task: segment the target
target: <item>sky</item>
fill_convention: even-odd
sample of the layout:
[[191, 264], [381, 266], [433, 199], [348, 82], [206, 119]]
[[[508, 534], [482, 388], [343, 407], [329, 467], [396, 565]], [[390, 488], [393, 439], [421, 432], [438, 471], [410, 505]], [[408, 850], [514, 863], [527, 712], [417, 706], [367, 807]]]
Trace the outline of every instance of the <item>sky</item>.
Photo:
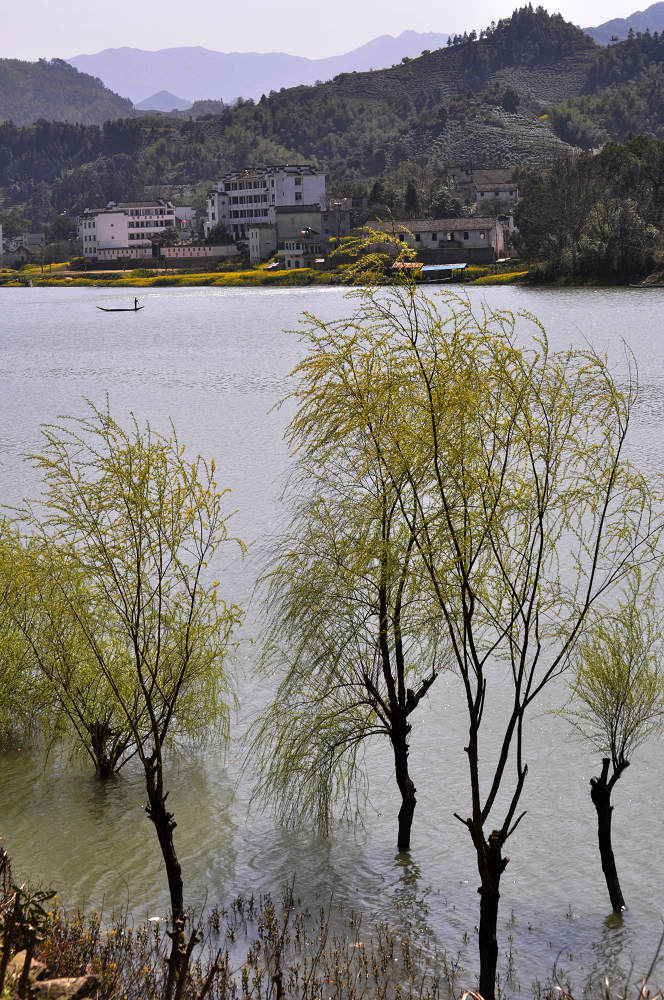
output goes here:
[[[220, 52], [275, 51], [317, 58], [345, 53], [383, 34], [397, 35], [406, 30], [452, 33], [481, 28], [505, 16], [527, 0], [467, 0], [463, 3], [439, 0], [335, 0], [199, 0], [112, 0], [107, 4], [78, 0], [0, 0], [0, 57], [33, 60], [40, 58], [63, 58], [123, 46], [152, 50], [171, 47], [200, 45]], [[636, 8], [637, 0], [544, 0], [543, 6], [582, 27], [593, 26], [611, 18], [629, 16]], [[648, 0], [640, 8], [650, 6]]]

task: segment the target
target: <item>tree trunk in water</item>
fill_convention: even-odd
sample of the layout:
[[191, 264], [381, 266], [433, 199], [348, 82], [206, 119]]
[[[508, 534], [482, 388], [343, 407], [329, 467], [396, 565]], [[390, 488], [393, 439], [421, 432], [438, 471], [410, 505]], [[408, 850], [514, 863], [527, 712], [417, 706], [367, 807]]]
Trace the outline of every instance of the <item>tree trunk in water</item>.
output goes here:
[[480, 961], [480, 971], [479, 992], [485, 1000], [494, 1000], [498, 955], [497, 932], [497, 923], [500, 894], [499, 889], [500, 879], [508, 860], [502, 858], [502, 839], [498, 831], [494, 831], [484, 845], [486, 868], [481, 887], [478, 890], [480, 897], [479, 947]]
[[405, 851], [410, 849], [411, 828], [416, 804], [416, 788], [409, 774], [408, 765], [408, 746], [407, 737], [411, 727], [404, 720], [394, 725], [391, 736], [394, 754], [396, 779], [401, 795], [402, 801], [398, 816], [398, 851]]
[[173, 831], [176, 825], [173, 815], [166, 809], [165, 802], [168, 793], [164, 794], [161, 776], [161, 761], [154, 761], [146, 770], [146, 784], [148, 799], [147, 814], [155, 826], [168, 879], [171, 907], [172, 928], [170, 932], [171, 946], [168, 962], [167, 980], [164, 992], [164, 1000], [172, 1000], [178, 981], [184, 971], [182, 967], [185, 956], [184, 939], [184, 928], [185, 922], [181, 868], [175, 849], [173, 838]]
[[611, 831], [611, 824], [613, 808], [610, 802], [613, 781], [608, 781], [609, 758], [604, 758], [602, 764], [602, 771], [600, 777], [591, 779], [591, 797], [597, 813], [598, 827], [598, 839], [601, 862], [613, 911], [621, 912], [625, 907], [625, 903], [618, 877], [612, 846]]
[[154, 782], [148, 782], [148, 806], [146, 810], [155, 827], [168, 879], [172, 916], [174, 922], [183, 916], [183, 888], [181, 868], [174, 846], [173, 831], [176, 825], [173, 815], [166, 809], [165, 802], [166, 796], [158, 791]]

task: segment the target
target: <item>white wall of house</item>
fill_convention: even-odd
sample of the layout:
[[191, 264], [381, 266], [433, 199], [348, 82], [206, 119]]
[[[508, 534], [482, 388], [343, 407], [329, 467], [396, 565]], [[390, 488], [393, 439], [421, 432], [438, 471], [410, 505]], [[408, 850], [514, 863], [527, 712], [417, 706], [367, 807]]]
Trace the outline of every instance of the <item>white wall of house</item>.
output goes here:
[[422, 249], [433, 250], [454, 247], [472, 249], [492, 249], [496, 257], [503, 256], [506, 248], [505, 229], [502, 223], [497, 219], [473, 217], [463, 218], [408, 221], [398, 224], [411, 231], [403, 237], [408, 245], [418, 250]]
[[78, 237], [82, 244], [84, 256], [89, 257], [98, 256], [100, 251], [118, 248], [130, 248], [136, 253], [144, 254], [146, 248], [150, 247], [153, 239], [175, 223], [175, 208], [170, 202], [146, 203], [122, 203], [102, 210], [88, 210], [78, 220]]
[[104, 213], [98, 216], [95, 221], [95, 233], [97, 249], [109, 249], [115, 247], [128, 247], [128, 216], [122, 211]]
[[518, 200], [518, 188], [516, 184], [503, 184], [491, 186], [477, 186], [474, 188], [475, 200], [478, 211], [482, 210], [483, 205], [488, 205], [490, 204], [500, 206], [500, 210], [508, 211], [515, 206]]
[[179, 246], [160, 248], [160, 255], [166, 259], [177, 259], [179, 260], [193, 258], [208, 258], [233, 257], [238, 255], [238, 251], [235, 244], [220, 245], [216, 246], [183, 244]]
[[318, 172], [310, 165], [302, 164], [249, 169], [226, 175], [207, 196], [207, 219], [204, 225], [206, 236], [215, 225], [223, 224], [234, 239], [247, 239], [249, 226], [268, 222], [268, 210], [272, 207], [316, 204], [322, 209], [325, 205], [325, 175]]
[[278, 244], [276, 224], [272, 225], [268, 224], [261, 224], [253, 226], [249, 226], [248, 232], [249, 244], [249, 257], [251, 265], [256, 265], [267, 259], [274, 254], [277, 249]]

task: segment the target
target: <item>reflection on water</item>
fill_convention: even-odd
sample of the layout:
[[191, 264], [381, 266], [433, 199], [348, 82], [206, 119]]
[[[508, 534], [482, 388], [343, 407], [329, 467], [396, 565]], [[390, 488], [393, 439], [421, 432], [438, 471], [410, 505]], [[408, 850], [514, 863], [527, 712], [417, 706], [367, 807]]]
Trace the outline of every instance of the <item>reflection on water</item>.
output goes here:
[[[107, 391], [113, 413], [121, 418], [131, 410], [160, 430], [172, 419], [183, 442], [193, 451], [216, 457], [221, 485], [232, 487], [233, 532], [250, 544], [247, 559], [225, 553], [218, 566], [224, 597], [249, 602], [267, 538], [282, 528], [286, 517], [279, 500], [289, 461], [282, 434], [291, 406], [276, 409], [303, 348], [292, 331], [304, 309], [332, 319], [351, 309], [341, 290], [145, 289], [144, 310], [129, 323], [94, 309], [127, 293], [117, 289], [0, 289], [0, 453], [3, 501], [13, 505], [37, 489], [33, 471], [19, 457], [39, 447], [39, 423], [83, 411], [83, 395], [101, 405]], [[188, 904], [227, 903], [236, 893], [274, 893], [289, 883], [313, 913], [331, 900], [362, 915], [365, 927], [379, 921], [416, 929], [430, 948], [461, 956], [465, 985], [472, 986], [476, 960], [477, 878], [471, 840], [452, 813], [468, 814], [462, 704], [454, 679], [440, 678], [411, 743], [411, 764], [418, 795], [411, 854], [395, 854], [397, 802], [388, 758], [371, 754], [371, 794], [361, 827], [340, 824], [327, 842], [309, 830], [281, 830], [271, 815], [249, 807], [252, 774], [242, 768], [242, 732], [266, 695], [249, 680], [258, 645], [244, 644], [238, 656], [240, 710], [234, 726], [235, 740], [227, 756], [214, 746], [169, 755], [168, 778]], [[564, 969], [577, 985], [606, 976], [623, 984], [633, 957], [636, 976], [645, 972], [657, 947], [663, 886], [664, 809], [650, 804], [650, 787], [660, 788], [661, 743], [651, 742], [615, 792], [614, 847], [629, 911], [618, 923], [606, 918], [607, 904], [587, 783], [596, 763], [543, 704], [531, 720], [526, 749], [531, 764], [524, 798], [528, 814], [509, 843], [511, 860], [503, 878], [500, 934], [501, 976], [513, 971], [522, 991]], [[58, 889], [64, 902], [116, 908], [130, 905], [138, 918], [164, 913], [168, 898], [153, 831], [145, 813], [141, 770], [133, 763], [113, 782], [98, 783], [84, 761], [22, 751], [0, 757], [0, 832], [20, 871]], [[544, 290], [471, 288], [472, 301], [537, 314], [545, 324], [553, 350], [588, 340], [608, 357], [621, 378], [627, 373], [623, 336], [636, 353], [642, 380], [631, 456], [649, 469], [664, 468], [664, 340], [661, 336], [662, 290]], [[249, 607], [246, 636], [259, 636], [262, 610], [256, 602]], [[648, 823], [629, 820], [649, 808]]]

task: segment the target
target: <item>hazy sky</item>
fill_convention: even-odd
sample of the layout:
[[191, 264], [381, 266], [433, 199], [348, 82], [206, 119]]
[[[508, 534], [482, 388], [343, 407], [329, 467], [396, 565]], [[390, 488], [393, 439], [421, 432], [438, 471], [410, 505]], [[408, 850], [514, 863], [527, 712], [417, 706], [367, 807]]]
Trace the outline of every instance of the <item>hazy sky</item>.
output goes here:
[[[0, 56], [27, 59], [67, 57], [125, 45], [147, 50], [186, 45], [200, 45], [219, 51], [279, 51], [316, 58], [349, 51], [382, 34], [396, 35], [408, 29], [449, 33], [478, 29], [508, 14], [526, 0], [468, 0], [464, 3], [441, 0], [258, 0], [152, 0], [111, 0], [106, 4], [80, 0], [0, 0]], [[552, 12], [558, 11], [579, 26], [592, 26], [614, 17], [624, 17], [634, 11], [637, 0], [552, 0], [543, 4]]]

